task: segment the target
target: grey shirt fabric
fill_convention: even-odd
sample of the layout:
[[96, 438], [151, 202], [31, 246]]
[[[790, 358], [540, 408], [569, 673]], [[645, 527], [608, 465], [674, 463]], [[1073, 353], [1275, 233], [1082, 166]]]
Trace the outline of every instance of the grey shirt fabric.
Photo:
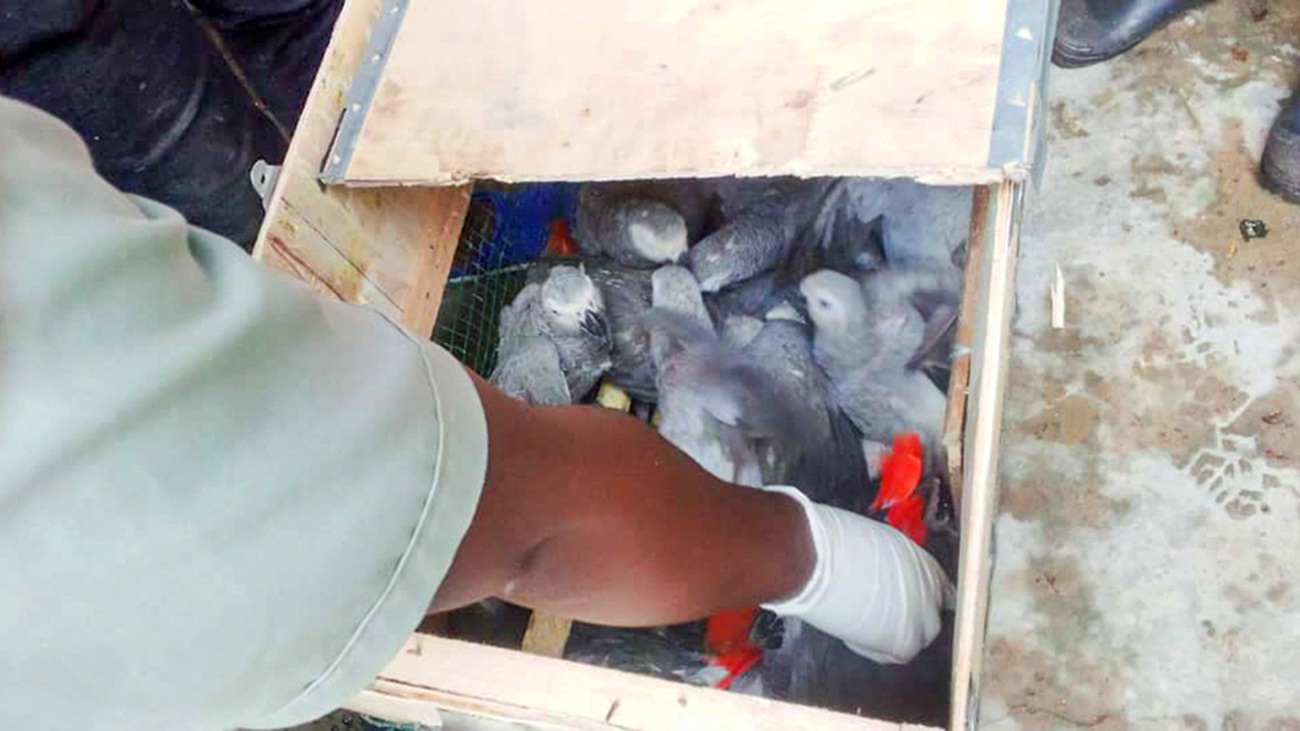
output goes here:
[[123, 195], [94, 174], [86, 148], [68, 127], [29, 106], [0, 97], [0, 729], [208, 729], [284, 727], [326, 713], [359, 690], [390, 660], [424, 613], [474, 514], [486, 468], [486, 424], [471, 381], [451, 356], [366, 308], [320, 300], [299, 284], [266, 271], [227, 240], [194, 228], [165, 206]]

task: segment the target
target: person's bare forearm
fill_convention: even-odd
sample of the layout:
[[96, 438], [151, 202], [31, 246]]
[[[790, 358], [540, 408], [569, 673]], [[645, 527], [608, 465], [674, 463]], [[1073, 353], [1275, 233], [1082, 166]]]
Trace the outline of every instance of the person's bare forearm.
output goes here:
[[489, 467], [475, 519], [433, 604], [441, 611], [491, 596], [582, 620], [630, 626], [669, 623], [701, 617], [713, 611], [773, 601], [797, 592], [812, 570], [814, 552], [800, 506], [784, 496], [729, 484], [712, 477], [652, 430], [624, 414], [591, 407], [530, 407], [504, 396], [490, 386], [477, 381], [489, 424]]

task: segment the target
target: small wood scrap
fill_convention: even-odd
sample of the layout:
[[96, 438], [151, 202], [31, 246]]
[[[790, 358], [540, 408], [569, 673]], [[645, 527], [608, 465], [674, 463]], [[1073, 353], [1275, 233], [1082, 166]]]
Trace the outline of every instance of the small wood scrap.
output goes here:
[[1058, 264], [1055, 269], [1055, 279], [1050, 289], [1051, 299], [1051, 324], [1053, 329], [1063, 329], [1065, 325], [1065, 284], [1061, 268]]
[[606, 382], [602, 382], [599, 387], [596, 398], [596, 402], [601, 406], [607, 408], [626, 412], [631, 409], [632, 403], [630, 396], [624, 391], [610, 383]]
[[572, 620], [549, 614], [535, 611], [530, 617], [521, 648], [524, 652], [551, 657], [562, 657], [566, 646], [571, 628]]

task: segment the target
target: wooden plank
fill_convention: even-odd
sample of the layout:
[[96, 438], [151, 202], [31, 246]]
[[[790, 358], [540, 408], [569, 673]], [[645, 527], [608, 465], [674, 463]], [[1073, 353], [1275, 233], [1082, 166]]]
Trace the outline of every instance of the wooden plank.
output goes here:
[[338, 178], [352, 184], [449, 183], [484, 177], [515, 181], [780, 174], [905, 175], [949, 182], [986, 183], [1002, 180], [1005, 172], [989, 165], [989, 153], [1008, 0], [826, 0], [813, 4], [782, 0], [630, 0], [613, 4], [599, 0], [485, 0], [469, 4], [447, 0], [421, 0], [409, 2], [371, 102], [356, 133], [338, 147]]
[[344, 301], [370, 304], [393, 319], [401, 319], [403, 309], [384, 292], [355, 264], [339, 252], [319, 231], [307, 224], [293, 207], [286, 203], [280, 210], [280, 215], [268, 221], [264, 229], [267, 250], [273, 251], [280, 262], [290, 264], [287, 271], [307, 281], [318, 291]]
[[443, 727], [442, 717], [436, 706], [394, 694], [382, 693], [372, 689], [368, 689], [360, 692], [350, 700], [347, 708], [358, 713], [399, 723], [418, 724], [422, 727], [432, 729], [439, 729]]
[[915, 731], [926, 727], [897, 724], [712, 689], [698, 687], [550, 658], [426, 635], [414, 635], [371, 687], [371, 693], [402, 700], [408, 712], [413, 702], [475, 715], [520, 722], [527, 728], [620, 729], [679, 731], [695, 729], [714, 731]]
[[420, 333], [431, 333], [469, 199], [469, 186], [425, 189], [359, 190], [320, 186], [316, 178], [329, 149], [342, 108], [344, 94], [363, 55], [370, 28], [380, 10], [382, 0], [349, 0], [344, 6], [285, 159], [253, 256], [303, 279], [318, 290], [347, 301], [368, 302]]
[[1005, 182], [998, 187], [993, 243], [984, 256], [987, 287], [983, 287], [976, 343], [976, 368], [972, 383], [975, 390], [969, 409], [966, 444], [969, 453], [966, 494], [962, 506], [962, 539], [958, 575], [958, 590], [952, 678], [951, 729], [964, 729], [978, 717], [978, 686], [983, 655], [992, 554], [992, 525], [996, 512], [1003, 392], [1005, 388], [1011, 316], [1013, 309], [1023, 183]]
[[440, 716], [454, 717], [458, 715], [500, 723], [507, 723], [513, 729], [564, 729], [568, 731], [607, 731], [611, 728], [608, 724], [554, 712], [550, 713], [517, 705], [501, 699], [481, 699], [379, 678], [374, 681], [369, 690], [355, 697], [347, 704], [347, 708], [376, 718], [401, 721], [399, 714], [411, 713], [413, 703], [436, 709]]
[[985, 240], [993, 231], [988, 225], [991, 197], [989, 187], [977, 186], [972, 195], [972, 209], [966, 259], [961, 307], [954, 344], [943, 440], [948, 465], [949, 479], [955, 505], [960, 510], [963, 488], [963, 457], [962, 446], [971, 372], [971, 351], [978, 303], [981, 297], [980, 276]]
[[563, 657], [565, 647], [571, 630], [572, 620], [567, 618], [534, 610], [530, 616], [520, 649], [529, 653], [551, 657]]
[[[405, 313], [403, 324], [419, 334], [432, 334], [458, 244], [463, 224], [470, 200], [471, 185], [456, 188], [433, 190], [430, 195], [414, 195], [412, 190], [400, 190], [401, 201], [414, 207], [406, 220], [418, 220], [428, 227], [418, 235], [409, 270], [404, 270], [411, 278], [411, 284], [399, 301]], [[379, 214], [383, 209], [373, 209]]]

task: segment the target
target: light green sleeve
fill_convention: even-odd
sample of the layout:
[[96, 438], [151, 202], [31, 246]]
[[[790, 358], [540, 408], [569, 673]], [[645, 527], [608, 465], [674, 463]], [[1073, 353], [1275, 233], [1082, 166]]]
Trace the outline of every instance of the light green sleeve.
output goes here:
[[371, 309], [319, 300], [303, 286], [267, 272], [230, 242], [187, 224], [165, 206], [124, 196], [94, 174], [86, 148], [69, 128], [30, 107], [0, 97], [0, 729], [213, 729], [286, 726], [329, 711], [359, 690], [394, 656], [429, 604], [473, 516], [486, 468], [486, 428], [481, 405], [467, 375], [447, 352], [405, 332]]

